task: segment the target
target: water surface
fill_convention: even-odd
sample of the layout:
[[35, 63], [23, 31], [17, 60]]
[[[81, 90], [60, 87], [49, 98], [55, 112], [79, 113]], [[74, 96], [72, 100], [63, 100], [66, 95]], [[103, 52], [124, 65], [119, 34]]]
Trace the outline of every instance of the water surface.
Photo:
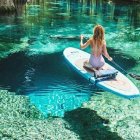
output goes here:
[[[95, 1], [91, 0], [87, 1], [73, 1], [69, 0], [49, 1], [45, 1], [41, 2], [37, 2], [33, 4], [31, 3], [23, 7], [23, 11], [17, 15], [7, 16], [6, 17], [2, 16], [0, 18], [0, 72], [0, 85], [1, 89], [7, 89], [10, 91], [14, 91], [18, 94], [29, 95], [31, 103], [35, 104], [45, 115], [58, 116], [63, 116], [65, 111], [72, 110], [81, 106], [84, 102], [88, 101], [91, 96], [98, 96], [105, 93], [105, 92], [92, 86], [90, 83], [79, 76], [68, 66], [63, 57], [63, 50], [70, 46], [79, 48], [79, 38], [80, 34], [84, 34], [86, 38], [92, 36], [92, 29], [94, 25], [101, 24], [106, 29], [106, 38], [108, 50], [113, 59], [123, 68], [129, 72], [139, 73], [140, 65], [140, 59], [139, 55], [140, 47], [140, 20], [139, 5], [135, 4], [119, 4], [111, 2]], [[140, 90], [140, 82], [133, 79], [131, 79], [136, 85]], [[84, 50], [89, 52], [89, 49]], [[108, 95], [112, 97], [112, 94]]]

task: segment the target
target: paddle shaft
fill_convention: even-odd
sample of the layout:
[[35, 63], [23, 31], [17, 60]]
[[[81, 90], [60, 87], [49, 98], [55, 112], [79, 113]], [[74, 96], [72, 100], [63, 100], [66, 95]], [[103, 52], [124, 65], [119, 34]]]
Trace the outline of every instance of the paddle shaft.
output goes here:
[[113, 61], [115, 60], [110, 61], [114, 64], [126, 74], [130, 74], [128, 72], [121, 67], [115, 62]]
[[126, 74], [127, 74], [133, 78], [137, 79], [135, 80], [140, 80], [140, 75], [138, 75], [133, 73], [129, 73], [125, 70], [122, 68], [116, 63], [112, 60], [111, 62], [117, 66], [119, 68]]

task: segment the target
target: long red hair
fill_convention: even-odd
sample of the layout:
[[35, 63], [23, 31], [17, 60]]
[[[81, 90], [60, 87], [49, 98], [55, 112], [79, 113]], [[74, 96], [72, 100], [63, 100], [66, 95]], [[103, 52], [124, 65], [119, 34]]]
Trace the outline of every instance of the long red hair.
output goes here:
[[104, 28], [100, 25], [96, 25], [94, 28], [94, 33], [93, 38], [97, 46], [102, 46], [103, 45], [104, 37]]

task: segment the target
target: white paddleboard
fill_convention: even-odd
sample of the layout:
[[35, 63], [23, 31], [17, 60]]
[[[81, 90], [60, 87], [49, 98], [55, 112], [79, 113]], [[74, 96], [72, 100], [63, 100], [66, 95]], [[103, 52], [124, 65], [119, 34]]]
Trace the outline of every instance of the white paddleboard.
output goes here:
[[[110, 79], [96, 82], [96, 86], [97, 86], [103, 89], [104, 90], [111, 92], [124, 97], [128, 98], [132, 98], [140, 95], [138, 88], [128, 79], [125, 75], [118, 71], [118, 73], [115, 79]], [[95, 73], [83, 67], [84, 62], [89, 60], [90, 54], [79, 49], [71, 47], [69, 47], [64, 50], [63, 54], [67, 61], [72, 67], [75, 70], [82, 76], [92, 83], [95, 84], [96, 78], [95, 80], [94, 74]], [[115, 69], [113, 67], [106, 63], [105, 66], [107, 69], [111, 68]]]

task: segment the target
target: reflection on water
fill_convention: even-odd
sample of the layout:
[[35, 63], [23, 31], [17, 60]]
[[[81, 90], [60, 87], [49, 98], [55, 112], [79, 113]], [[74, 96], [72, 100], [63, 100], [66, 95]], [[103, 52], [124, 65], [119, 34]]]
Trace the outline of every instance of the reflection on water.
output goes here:
[[[65, 41], [55, 40], [49, 36], [61, 35], [76, 36], [82, 33], [86, 34], [89, 37], [92, 33], [92, 26], [98, 23], [101, 24], [105, 27], [106, 31], [106, 38], [108, 42], [108, 47], [113, 47], [119, 49], [124, 45], [127, 54], [127, 51], [131, 51], [132, 47], [139, 48], [139, 44], [138, 46], [140, 36], [139, 27], [140, 22], [139, 5], [137, 4], [120, 4], [113, 2], [105, 2], [101, 0], [100, 1], [94, 0], [81, 0], [73, 1], [69, 0], [63, 1], [62, 0], [56, 1], [48, 1], [42, 0], [40, 1], [31, 1], [23, 7], [22, 14], [4, 17], [0, 17], [1, 24], [0, 25], [0, 39], [1, 43], [0, 53], [3, 57], [10, 53], [15, 52], [14, 50], [18, 51], [22, 48], [17, 45], [21, 44], [25, 47], [30, 49], [33, 53], [37, 53], [37, 51], [41, 46], [41, 52], [54, 53], [52, 52], [61, 51], [70, 44]], [[78, 43], [77, 41], [73, 43], [71, 42], [71, 46]], [[38, 44], [39, 47], [37, 48], [37, 46], [32, 44]], [[44, 48], [48, 47], [47, 50]]]

